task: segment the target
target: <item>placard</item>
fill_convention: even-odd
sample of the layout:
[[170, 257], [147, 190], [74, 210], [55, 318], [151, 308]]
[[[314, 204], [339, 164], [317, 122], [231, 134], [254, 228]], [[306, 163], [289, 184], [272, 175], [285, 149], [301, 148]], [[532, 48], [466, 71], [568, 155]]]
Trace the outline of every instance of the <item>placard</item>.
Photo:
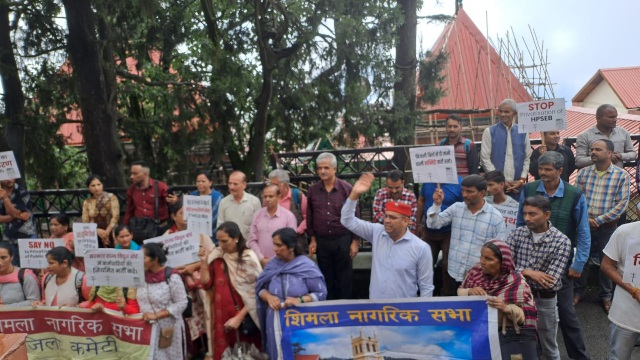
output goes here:
[[635, 287], [640, 288], [640, 239], [634, 239], [629, 242], [627, 246], [624, 271], [622, 282], [633, 284]]
[[48, 267], [48, 263], [46, 257], [47, 252], [56, 247], [61, 246], [65, 247], [65, 243], [64, 239], [18, 239], [19, 254], [20, 260], [20, 266], [24, 268], [37, 269], [44, 269]]
[[183, 195], [183, 215], [187, 222], [187, 229], [197, 234], [205, 234], [212, 238], [213, 235], [212, 226], [213, 228], [212, 219], [212, 205], [211, 196], [205, 196]]
[[17, 179], [21, 177], [19, 169], [13, 151], [7, 151], [3, 152], [0, 152], [0, 181], [5, 180]]
[[564, 98], [541, 100], [517, 104], [518, 116], [518, 133], [524, 133], [565, 130], [567, 128], [565, 102]]
[[454, 146], [449, 145], [445, 146], [435, 146], [412, 148], [409, 150], [414, 183], [445, 183], [458, 184], [457, 171], [456, 166]]
[[98, 244], [97, 225], [96, 223], [73, 223], [74, 249], [75, 255], [82, 258], [87, 251], [99, 248]]
[[489, 204], [496, 209], [501, 213], [505, 220], [505, 224], [507, 231], [507, 235], [513, 230], [517, 229], [516, 222], [517, 224], [518, 204], [514, 207], [502, 205], [494, 204]]
[[200, 261], [198, 254], [200, 244], [198, 236], [193, 232], [189, 230], [186, 230], [150, 239], [144, 240], [144, 244], [151, 243], [160, 243], [168, 249], [167, 260], [167, 265], [174, 268]]
[[144, 255], [142, 251], [138, 250], [106, 249], [96, 249], [87, 251], [84, 257], [87, 286], [106, 286], [129, 287], [140, 287], [146, 284], [144, 270]]

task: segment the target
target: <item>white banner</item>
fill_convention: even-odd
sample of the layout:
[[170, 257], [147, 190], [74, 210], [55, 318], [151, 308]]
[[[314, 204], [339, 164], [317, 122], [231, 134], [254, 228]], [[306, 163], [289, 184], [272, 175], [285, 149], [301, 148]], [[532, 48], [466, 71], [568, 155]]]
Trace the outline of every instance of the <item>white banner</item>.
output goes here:
[[144, 265], [144, 255], [142, 251], [138, 250], [102, 249], [94, 249], [87, 252], [84, 256], [86, 278], [88, 286], [140, 287], [145, 284]]
[[628, 243], [627, 248], [625, 262], [624, 272], [622, 282], [633, 284], [636, 287], [640, 288], [640, 239], [636, 239], [638, 240], [633, 240]]
[[211, 196], [205, 196], [183, 195], [183, 215], [187, 222], [187, 229], [197, 234], [205, 234], [211, 237], [213, 236], [212, 229], [212, 205]]
[[517, 103], [518, 115], [518, 133], [524, 133], [565, 130], [567, 127], [565, 103], [564, 97], [556, 99], [551, 99], [522, 103]]
[[24, 268], [39, 269], [43, 269], [47, 268], [48, 264], [46, 257], [47, 252], [55, 247], [61, 246], [65, 246], [65, 242], [64, 239], [18, 239], [19, 254], [20, 260], [20, 266]]
[[5, 180], [16, 179], [21, 177], [19, 169], [13, 151], [7, 151], [3, 152], [0, 152], [0, 181]]
[[458, 184], [456, 164], [454, 150], [454, 146], [450, 145], [446, 146], [435, 146], [412, 148], [409, 151], [414, 183], [445, 183]]
[[199, 261], [198, 254], [200, 242], [199, 241], [199, 237], [193, 232], [189, 230], [185, 230], [162, 236], [145, 240], [144, 243], [160, 243], [168, 249], [167, 260], [167, 266], [173, 267], [177, 267], [193, 263]]
[[73, 223], [74, 249], [75, 255], [79, 257], [83, 257], [86, 252], [98, 248], [97, 229], [97, 223]]

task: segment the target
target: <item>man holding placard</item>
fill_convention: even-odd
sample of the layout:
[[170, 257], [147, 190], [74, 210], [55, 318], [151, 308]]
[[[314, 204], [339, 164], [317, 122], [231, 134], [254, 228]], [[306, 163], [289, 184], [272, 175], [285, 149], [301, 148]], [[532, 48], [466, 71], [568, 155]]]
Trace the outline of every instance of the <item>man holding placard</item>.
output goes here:
[[[37, 235], [35, 223], [32, 217], [32, 205], [28, 191], [15, 182], [15, 179], [0, 180], [0, 223], [6, 224], [3, 235], [2, 241], [10, 244], [14, 250], [14, 254], [18, 254], [18, 249], [17, 240], [21, 238], [35, 238]], [[20, 261], [18, 256], [14, 256], [13, 261], [14, 266], [20, 266]]]
[[448, 271], [450, 275], [456, 282], [454, 289], [458, 288], [468, 270], [478, 262], [482, 246], [488, 241], [494, 239], [505, 240], [507, 235], [503, 217], [498, 211], [484, 200], [487, 185], [482, 176], [473, 174], [466, 177], [461, 183], [463, 202], [455, 203], [442, 212], [441, 207], [444, 197], [443, 189], [436, 189], [433, 195], [433, 204], [428, 210], [426, 223], [428, 228], [437, 229], [450, 224], [452, 228], [448, 262]]
[[600, 270], [616, 284], [615, 293], [609, 314], [610, 326], [610, 359], [619, 360], [631, 359], [634, 348], [640, 340], [640, 285], [639, 261], [640, 257], [640, 242], [637, 235], [640, 231], [640, 223], [635, 222], [621, 226], [614, 232], [605, 248]]
[[555, 151], [561, 154], [565, 160], [562, 172], [560, 176], [562, 180], [569, 182], [570, 175], [576, 170], [575, 161], [575, 157], [571, 148], [560, 144], [560, 131], [546, 131], [541, 133], [544, 140], [542, 145], [541, 145], [532, 151], [529, 173], [537, 180], [541, 179], [538, 172], [538, 158], [547, 151]]
[[603, 104], [596, 109], [596, 125], [579, 134], [576, 141], [576, 167], [579, 169], [593, 164], [590, 152], [590, 147], [593, 142], [598, 139], [607, 139], [612, 141], [614, 145], [614, 152], [612, 158], [612, 162], [618, 167], [623, 168], [623, 162], [635, 161], [637, 156], [636, 152], [629, 133], [626, 129], [616, 126], [618, 113], [615, 107], [609, 104]]
[[498, 111], [500, 122], [485, 129], [482, 136], [481, 159], [481, 163], [485, 172], [496, 170], [502, 171], [506, 180], [506, 193], [513, 197], [517, 198], [528, 177], [529, 167], [532, 150], [530, 144], [528, 133], [519, 133], [515, 121], [517, 114], [517, 103], [511, 99], [506, 99], [499, 104]]

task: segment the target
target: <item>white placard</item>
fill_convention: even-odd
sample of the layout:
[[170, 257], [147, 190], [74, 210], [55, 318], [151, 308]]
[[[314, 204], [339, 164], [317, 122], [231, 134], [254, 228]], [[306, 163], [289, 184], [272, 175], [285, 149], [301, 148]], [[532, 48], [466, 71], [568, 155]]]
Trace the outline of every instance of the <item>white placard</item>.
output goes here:
[[567, 127], [565, 103], [564, 98], [551, 99], [522, 103], [517, 103], [518, 117], [518, 133], [524, 133], [565, 130]]
[[212, 202], [211, 196], [206, 196], [184, 195], [183, 198], [183, 215], [187, 222], [187, 229], [196, 234], [205, 234], [211, 237], [213, 236], [212, 229]]
[[74, 249], [75, 255], [82, 258], [87, 251], [99, 248], [98, 244], [97, 233], [97, 223], [73, 223]]
[[454, 151], [454, 146], [449, 145], [445, 146], [436, 146], [413, 148], [409, 150], [414, 183], [445, 183], [458, 184], [456, 164]]
[[493, 204], [489, 204], [500, 212], [503, 216], [505, 220], [505, 225], [507, 230], [507, 234], [516, 229], [517, 218], [518, 210], [518, 206], [513, 207], [501, 205]]
[[16, 179], [21, 177], [17, 163], [13, 151], [7, 151], [3, 152], [0, 152], [0, 180], [7, 180]]
[[47, 252], [55, 247], [61, 246], [65, 247], [65, 243], [64, 239], [18, 239], [19, 254], [20, 260], [20, 266], [24, 268], [39, 269], [47, 268], [48, 264], [46, 257]]
[[633, 284], [636, 287], [640, 287], [640, 239], [634, 239], [628, 243], [626, 252], [624, 272], [622, 282]]
[[137, 288], [145, 285], [144, 262], [144, 253], [139, 250], [105, 249], [95, 249], [87, 251], [84, 256], [86, 278], [88, 286], [104, 286], [133, 287]]
[[198, 235], [189, 230], [185, 230], [166, 235], [145, 240], [144, 239], [144, 244], [151, 243], [161, 243], [168, 249], [167, 260], [167, 266], [174, 267], [178, 267], [200, 261], [198, 254], [200, 244]]

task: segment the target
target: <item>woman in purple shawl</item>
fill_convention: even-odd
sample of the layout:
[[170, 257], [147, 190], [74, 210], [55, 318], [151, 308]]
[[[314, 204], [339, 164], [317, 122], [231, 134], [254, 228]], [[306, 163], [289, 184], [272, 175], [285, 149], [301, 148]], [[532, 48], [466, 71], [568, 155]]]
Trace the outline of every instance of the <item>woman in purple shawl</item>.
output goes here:
[[274, 360], [279, 358], [275, 337], [274, 324], [274, 311], [304, 303], [326, 300], [327, 291], [323, 276], [316, 264], [302, 253], [297, 246], [297, 236], [296, 231], [290, 228], [282, 228], [273, 233], [273, 241], [276, 257], [269, 261], [260, 275], [257, 281], [256, 293], [258, 294], [258, 311], [263, 339], [263, 350]]

